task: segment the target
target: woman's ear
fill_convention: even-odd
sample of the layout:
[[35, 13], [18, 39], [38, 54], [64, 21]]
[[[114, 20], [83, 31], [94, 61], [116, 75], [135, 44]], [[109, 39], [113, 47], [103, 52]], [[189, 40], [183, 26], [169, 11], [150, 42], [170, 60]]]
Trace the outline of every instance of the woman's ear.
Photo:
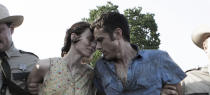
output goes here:
[[74, 43], [78, 42], [79, 40], [79, 36], [75, 33], [71, 33], [71, 42]]
[[113, 37], [118, 40], [119, 40], [123, 38], [122, 33], [122, 29], [121, 28], [117, 28], [114, 30]]

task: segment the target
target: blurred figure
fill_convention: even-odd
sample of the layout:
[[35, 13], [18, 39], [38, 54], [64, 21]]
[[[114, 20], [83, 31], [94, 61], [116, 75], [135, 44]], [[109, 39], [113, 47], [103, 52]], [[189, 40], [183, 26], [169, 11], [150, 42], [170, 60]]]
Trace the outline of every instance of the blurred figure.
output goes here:
[[0, 68], [1, 66], [0, 71], [1, 71], [0, 76], [0, 95], [29, 95], [29, 93], [26, 88], [26, 82], [29, 72], [31, 71], [38, 59], [38, 57], [34, 54], [30, 52], [26, 52], [21, 50], [16, 49], [13, 42], [12, 37], [13, 31], [14, 33], [14, 28], [15, 28], [21, 25], [23, 21], [23, 16], [18, 15], [12, 16], [10, 16], [8, 11], [6, 7], [1, 4], [0, 5]]
[[[187, 76], [183, 81], [182, 84], [183, 90], [183, 94], [186, 95], [210, 95], [210, 67], [210, 63], [208, 66], [195, 69], [189, 70], [186, 72]], [[210, 61], [210, 47], [209, 49], [210, 43], [210, 26], [204, 25], [202, 26], [201, 26], [192, 33], [192, 40], [196, 46], [197, 46], [202, 49], [203, 49], [207, 56], [209, 61]]]

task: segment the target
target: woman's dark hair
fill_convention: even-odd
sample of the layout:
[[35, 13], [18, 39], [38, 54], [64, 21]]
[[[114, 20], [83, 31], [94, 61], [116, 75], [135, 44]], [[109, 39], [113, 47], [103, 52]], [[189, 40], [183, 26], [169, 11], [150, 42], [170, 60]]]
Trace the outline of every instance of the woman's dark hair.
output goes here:
[[71, 43], [74, 43], [72, 42], [76, 43], [78, 41], [72, 41], [71, 39], [71, 35], [72, 33], [76, 33], [78, 35], [82, 34], [87, 28], [90, 28], [90, 24], [86, 22], [78, 22], [74, 24], [70, 27], [71, 28], [67, 30], [66, 33], [64, 41], [64, 45], [61, 50], [61, 55], [63, 58], [64, 54], [66, 54], [70, 49]]

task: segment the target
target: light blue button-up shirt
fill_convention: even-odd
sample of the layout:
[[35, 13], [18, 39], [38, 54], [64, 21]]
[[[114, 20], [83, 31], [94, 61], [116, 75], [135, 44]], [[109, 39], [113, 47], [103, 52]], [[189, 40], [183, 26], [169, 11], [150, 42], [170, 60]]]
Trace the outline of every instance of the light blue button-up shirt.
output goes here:
[[160, 95], [162, 87], [166, 84], [177, 84], [183, 79], [187, 76], [185, 74], [181, 69], [170, 57], [167, 52], [162, 51], [158, 50], [142, 50], [137, 53], [137, 55], [129, 66], [127, 74], [127, 78], [126, 85], [123, 86], [122, 82], [121, 81], [117, 76], [115, 68], [115, 63], [111, 61], [108, 61], [104, 59], [103, 58], [98, 61], [97, 61], [95, 69], [95, 78], [94, 82], [97, 89], [98, 87], [98, 91], [104, 92], [108, 95]]

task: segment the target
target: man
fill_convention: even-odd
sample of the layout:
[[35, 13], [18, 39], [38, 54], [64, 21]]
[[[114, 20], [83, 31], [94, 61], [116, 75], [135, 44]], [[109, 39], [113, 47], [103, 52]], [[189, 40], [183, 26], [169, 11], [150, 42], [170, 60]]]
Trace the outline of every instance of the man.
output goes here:
[[[184, 95], [210, 95], [210, 69], [209, 64], [208, 66], [200, 68], [189, 70], [186, 72], [187, 76], [183, 81], [182, 84]], [[193, 41], [195, 45], [204, 50], [204, 51], [207, 55], [209, 62], [210, 60], [210, 47], [209, 49], [210, 43], [210, 26], [204, 25], [195, 30], [192, 34], [192, 41]]]
[[1, 4], [0, 5], [0, 72], [1, 70], [0, 77], [0, 86], [1, 90], [0, 91], [0, 95], [25, 95], [29, 94], [26, 89], [26, 81], [28, 73], [30, 72], [37, 61], [38, 59], [38, 57], [32, 53], [28, 52], [25, 52], [21, 50], [16, 49], [13, 42], [12, 37], [13, 31], [14, 33], [14, 28], [15, 28], [21, 25], [23, 21], [23, 16], [18, 15], [14, 16], [10, 16], [8, 11], [6, 7]]
[[178, 86], [179, 82], [186, 76], [184, 72], [179, 68], [169, 56], [166, 52], [158, 50], [138, 50], [137, 46], [130, 44], [130, 39], [128, 22], [126, 18], [122, 14], [115, 12], [110, 12], [103, 15], [91, 25], [94, 30], [94, 36], [98, 45], [95, 47], [103, 53], [103, 58], [97, 61], [95, 69], [95, 85], [98, 89], [98, 94], [100, 95], [104, 94], [109, 95], [160, 95], [162, 89], [164, 85], [169, 84], [173, 86]]

